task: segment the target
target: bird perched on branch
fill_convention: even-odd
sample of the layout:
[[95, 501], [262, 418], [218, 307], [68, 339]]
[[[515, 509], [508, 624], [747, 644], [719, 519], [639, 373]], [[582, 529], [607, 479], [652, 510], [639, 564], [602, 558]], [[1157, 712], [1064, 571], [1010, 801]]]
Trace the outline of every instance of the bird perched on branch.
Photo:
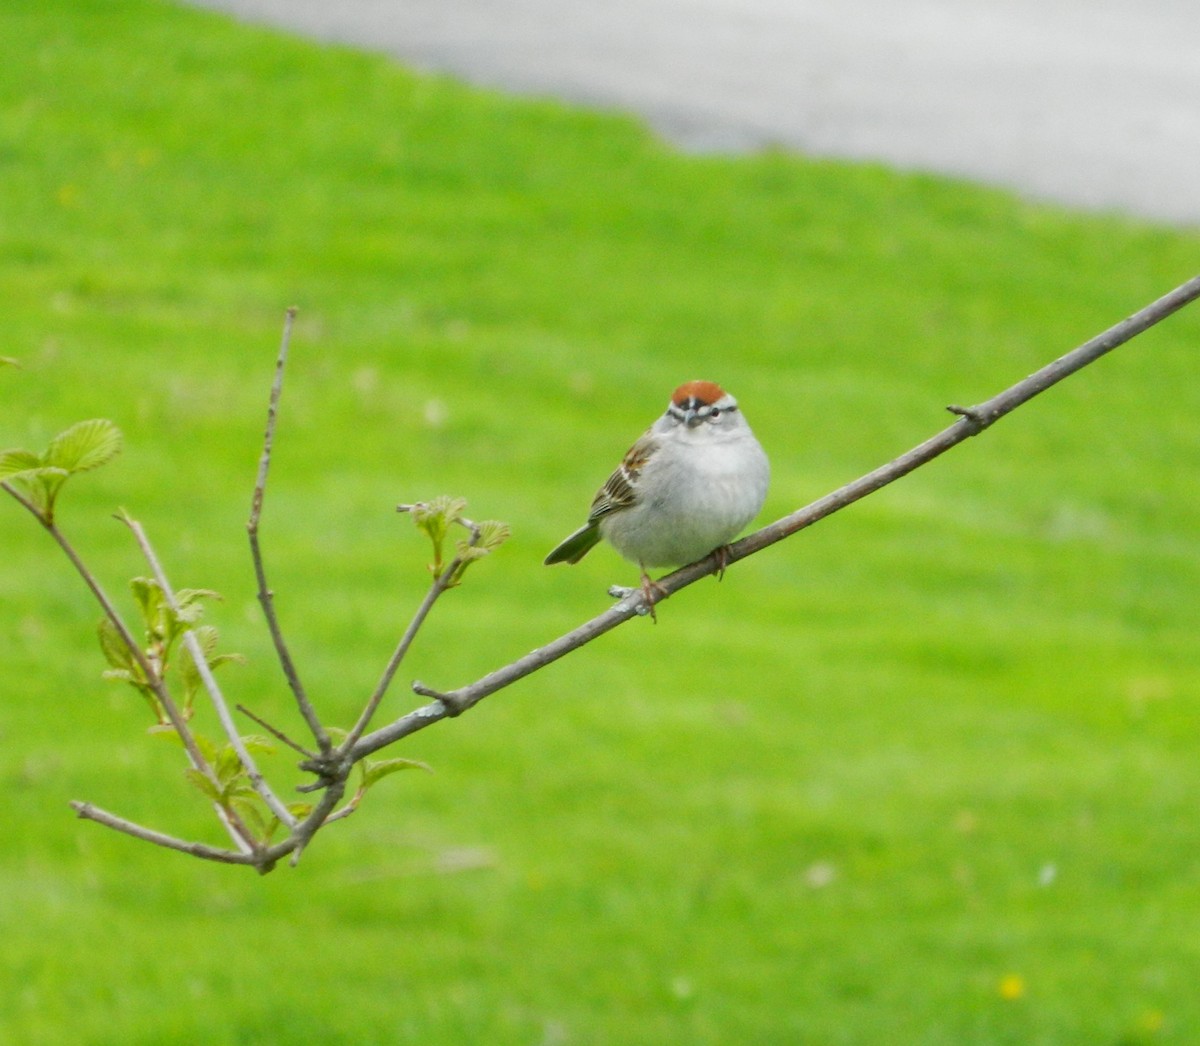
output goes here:
[[545, 559], [545, 565], [579, 562], [603, 537], [625, 558], [640, 565], [643, 598], [653, 614], [652, 589], [656, 587], [646, 568], [684, 565], [721, 550], [760, 512], [769, 484], [769, 461], [732, 396], [712, 381], [690, 381], [676, 388], [665, 413], [636, 441], [593, 499], [586, 523], [560, 543]]

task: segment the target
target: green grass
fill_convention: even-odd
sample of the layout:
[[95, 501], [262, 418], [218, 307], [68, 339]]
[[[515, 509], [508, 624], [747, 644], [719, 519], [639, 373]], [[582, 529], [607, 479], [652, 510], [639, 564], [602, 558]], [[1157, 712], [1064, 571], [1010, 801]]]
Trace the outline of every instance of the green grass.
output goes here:
[[[82, 797], [181, 835], [217, 840], [171, 746], [147, 737], [139, 700], [100, 680], [94, 609], [52, 547], [13, 503], [0, 512], [1, 1041], [19, 1043], [960, 1044], [1191, 1043], [1200, 1027], [1196, 708], [1199, 691], [1200, 388], [1195, 368], [1200, 316], [1194, 309], [1156, 329], [914, 477], [664, 605], [657, 628], [639, 621], [400, 748], [437, 770], [388, 780], [355, 818], [320, 835], [300, 867], [261, 878], [147, 848], [70, 817], [67, 800]], [[404, 679], [457, 686], [566, 630], [605, 605], [604, 586], [632, 572], [605, 549], [572, 570], [541, 568], [544, 552], [579, 522], [595, 485], [682, 379], [710, 376], [735, 390], [775, 464], [767, 517], [780, 515], [896, 454], [947, 422], [942, 405], [985, 398], [1195, 273], [1200, 238], [1113, 217], [1076, 215], [944, 179], [770, 153], [744, 158], [679, 156], [629, 119], [508, 98], [148, 0], [44, 0], [0, 12], [0, 352], [24, 363], [0, 372], [0, 445], [37, 445], [76, 418], [111, 416], [128, 437], [117, 464], [71, 484], [61, 518], [114, 593], [144, 567], [110, 511], [123, 504], [145, 523], [175, 582], [224, 592], [211, 618], [250, 662], [224, 676], [233, 696], [298, 731], [257, 610], [243, 531], [284, 306], [301, 307], [263, 533], [280, 610], [307, 684], [329, 720], [352, 719], [423, 588], [426, 551], [393, 504], [447, 491], [512, 524], [515, 538], [440, 607], [383, 713], [411, 708]]]

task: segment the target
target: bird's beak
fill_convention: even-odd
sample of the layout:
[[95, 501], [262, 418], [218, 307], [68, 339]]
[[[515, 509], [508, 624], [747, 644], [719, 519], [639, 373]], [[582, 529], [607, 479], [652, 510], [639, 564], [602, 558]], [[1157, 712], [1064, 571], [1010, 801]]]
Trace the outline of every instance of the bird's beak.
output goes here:
[[684, 413], [684, 422], [688, 428], [694, 428], [702, 422], [703, 418], [695, 408], [688, 408]]

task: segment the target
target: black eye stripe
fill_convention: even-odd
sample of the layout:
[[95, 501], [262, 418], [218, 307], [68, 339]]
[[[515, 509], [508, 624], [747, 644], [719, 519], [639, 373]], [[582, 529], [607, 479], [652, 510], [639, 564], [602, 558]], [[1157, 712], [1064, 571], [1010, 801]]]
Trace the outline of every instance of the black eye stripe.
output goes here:
[[736, 404], [721, 406], [697, 400], [694, 396], [680, 403], [672, 403], [668, 408], [666, 414], [681, 422], [684, 418], [687, 411], [691, 411], [700, 415], [714, 419], [721, 415], [738, 411]]

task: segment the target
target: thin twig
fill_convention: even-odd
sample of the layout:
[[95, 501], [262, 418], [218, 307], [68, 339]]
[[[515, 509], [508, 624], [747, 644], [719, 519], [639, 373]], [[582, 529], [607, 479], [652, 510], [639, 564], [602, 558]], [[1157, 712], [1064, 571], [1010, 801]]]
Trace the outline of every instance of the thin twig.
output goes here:
[[[255, 761], [243, 741], [194, 631], [189, 628], [183, 634], [182, 638], [208, 694], [226, 735], [246, 772], [253, 788], [281, 823], [291, 828], [297, 823], [293, 815], [275, 794], [258, 769]], [[170, 608], [178, 615], [179, 607], [175, 594], [141, 524], [126, 515], [122, 519], [131, 530], [157, 581]]]
[[327, 755], [332, 750], [332, 743], [313, 707], [296, 669], [274, 608], [274, 595], [268, 584], [259, 539], [259, 525], [270, 463], [283, 380], [296, 308], [292, 306], [286, 310], [285, 322], [270, 395], [263, 446], [247, 529], [258, 587], [258, 598], [264, 612], [279, 662], [299, 708], [322, 753]]
[[73, 800], [70, 804], [80, 818], [93, 821], [143, 841], [205, 859], [230, 864], [255, 865], [259, 863], [258, 857], [251, 852], [226, 850], [195, 842], [188, 842], [129, 821], [87, 802]]
[[436, 601], [447, 589], [462, 561], [456, 557], [437, 575], [398, 643], [382, 674], [381, 678], [354, 726], [339, 747], [338, 752], [343, 755], [352, 751], [370, 723], [389, 687], [399, 666]]
[[306, 818], [293, 829], [287, 838], [275, 844], [253, 850], [230, 851], [199, 843], [185, 841], [120, 817], [90, 803], [73, 800], [70, 804], [80, 818], [90, 820], [143, 841], [207, 860], [223, 863], [254, 866], [262, 874], [270, 872], [279, 860], [290, 854], [292, 866], [296, 864], [313, 835], [323, 826], [349, 814], [333, 814], [344, 793], [344, 781], [334, 783], [325, 793]]
[[[981, 432], [1003, 416], [1200, 297], [1200, 276], [1196, 276], [1126, 319], [986, 401], [972, 407], [950, 407], [960, 420], [901, 456], [729, 546], [723, 557], [712, 554], [659, 580], [654, 587], [656, 603], [722, 568], [756, 553], [829, 516], [889, 484]], [[460, 714], [487, 696], [539, 670], [646, 610], [639, 589], [621, 602], [563, 636], [468, 685], [443, 693], [415, 683], [415, 691], [436, 700], [359, 739], [348, 753], [350, 760], [359, 760], [446, 717]]]
[[[293, 867], [297, 865], [313, 836], [328, 822], [345, 791], [345, 774], [340, 778], [330, 783], [313, 809], [293, 831], [289, 838], [267, 853], [277, 859], [287, 853], [292, 854], [290, 863]], [[351, 768], [347, 767], [346, 775]]]
[[237, 703], [234, 708], [267, 731], [278, 740], [298, 753], [309, 759], [316, 759], [317, 755], [304, 747], [269, 722], [257, 715], [241, 703]]
[[[199, 749], [185, 719], [179, 710], [164, 680], [149, 660], [97, 579], [87, 567], [70, 542], [54, 522], [46, 520], [33, 504], [11, 485], [5, 482], [0, 486], [26, 508], [52, 537], [74, 567], [114, 627], [137, 664], [182, 743], [191, 765], [209, 779], [214, 785], [218, 785], [215, 773]], [[251, 849], [252, 833], [218, 805], [218, 814], [232, 839], [242, 852], [249, 853]]]

